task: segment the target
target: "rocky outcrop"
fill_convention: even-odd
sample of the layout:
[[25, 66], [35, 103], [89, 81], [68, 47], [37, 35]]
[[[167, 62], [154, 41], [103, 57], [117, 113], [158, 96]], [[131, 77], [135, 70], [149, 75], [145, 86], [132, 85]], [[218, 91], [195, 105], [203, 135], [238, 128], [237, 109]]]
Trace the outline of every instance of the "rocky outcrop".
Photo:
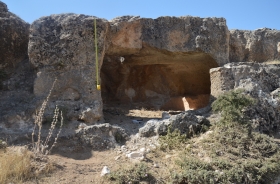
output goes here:
[[[30, 30], [29, 53], [29, 57], [32, 64], [38, 71], [34, 86], [34, 94], [38, 97], [45, 98], [55, 79], [58, 79], [53, 90], [49, 107], [46, 113], [52, 114], [55, 105], [57, 105], [65, 111], [68, 120], [75, 120], [79, 119], [88, 123], [94, 123], [102, 118], [102, 106], [101, 93], [96, 88], [96, 70], [93, 33], [94, 29], [93, 22], [96, 17], [73, 14], [63, 14], [59, 15], [54, 15], [47, 17], [43, 17], [32, 23]], [[100, 57], [99, 64], [99, 70], [102, 63], [102, 58], [104, 54], [105, 40], [108, 28], [107, 20], [97, 19], [98, 53]]]
[[157, 119], [150, 120], [141, 128], [139, 130], [139, 135], [142, 137], [149, 137], [159, 135], [166, 135], [168, 131], [168, 128], [170, 128], [170, 131], [179, 130], [181, 134], [185, 134], [188, 138], [194, 135], [199, 132], [203, 131], [203, 126], [209, 126], [210, 122], [202, 116], [197, 115], [196, 116], [194, 112], [190, 111], [186, 111], [186, 112], [171, 116], [170, 118], [162, 120], [155, 120]]
[[[135, 102], [148, 101], [157, 109], [163, 107], [168, 102], [170, 97], [182, 96], [187, 99], [191, 98], [200, 101], [202, 96], [204, 101], [208, 101], [210, 90], [209, 69], [218, 66], [217, 62], [221, 64], [228, 62], [228, 46], [229, 36], [225, 19], [219, 18], [177, 17], [161, 17], [157, 19], [141, 19], [137, 17], [126, 16], [114, 19], [110, 22], [97, 18], [99, 68], [102, 64], [101, 76], [102, 82], [102, 95], [104, 100], [120, 100], [124, 102]], [[44, 97], [50, 88], [53, 81], [57, 78], [57, 84], [53, 91], [52, 101], [56, 102], [49, 106], [54, 109], [54, 104], [67, 108], [68, 119], [80, 119], [91, 124], [102, 118], [102, 102], [100, 93], [95, 86], [95, 59], [93, 33], [93, 20], [97, 17], [73, 14], [61, 14], [41, 18], [32, 23], [30, 32], [29, 53], [30, 60], [34, 67], [38, 69], [38, 73], [34, 88], [34, 92], [37, 97]], [[198, 81], [190, 77], [199, 71], [202, 80]], [[193, 100], [191, 106], [198, 107], [195, 100]], [[124, 62], [119, 61], [122, 56]], [[191, 65], [193, 61], [197, 65]], [[166, 75], [166, 79], [160, 77]]]
[[[8, 11], [7, 5], [0, 1], [0, 51], [1, 49], [0, 56], [0, 72], [4, 71], [8, 73], [9, 73], [9, 69], [16, 67], [17, 64], [21, 61], [27, 58], [28, 43], [29, 29], [29, 24], [24, 21], [14, 14]], [[1, 79], [1, 74], [0, 76], [0, 81]]]
[[260, 62], [278, 60], [280, 60], [280, 30], [274, 30], [267, 28], [261, 28], [263, 29], [258, 29], [254, 31], [238, 30], [230, 30], [230, 40], [229, 44], [230, 48], [229, 55], [229, 62], [247, 62], [249, 61]]
[[114, 147], [118, 144], [124, 144], [126, 140], [130, 139], [128, 135], [125, 131], [125, 130], [117, 126], [113, 126], [107, 123], [104, 124], [88, 126], [84, 128], [77, 130], [76, 135], [75, 135], [82, 144], [87, 145], [96, 150], [99, 150], [106, 149]]
[[67, 108], [67, 115], [70, 120], [77, 119], [90, 123], [94, 123], [102, 118], [102, 100], [106, 103], [115, 102], [133, 104], [141, 103], [141, 107], [169, 110], [177, 110], [200, 109], [208, 104], [211, 84], [209, 70], [227, 63], [247, 60], [252, 61], [261, 61], [279, 59], [279, 31], [264, 29], [251, 32], [235, 30], [229, 32], [224, 18], [172, 17], [160, 17], [156, 19], [149, 19], [131, 16], [119, 17], [109, 21], [97, 18], [97, 26], [99, 57], [98, 71], [100, 75], [102, 87], [101, 92], [96, 89], [96, 72], [93, 32], [93, 20], [97, 17], [73, 14], [62, 14], [39, 18], [31, 26], [29, 48], [29, 55], [31, 62], [38, 72], [34, 87], [34, 92], [37, 97], [44, 97], [56, 77], [58, 79], [52, 98], [53, 104], [49, 106], [54, 109], [54, 104]]
[[254, 63], [230, 63], [223, 67], [215, 68], [210, 70], [211, 82], [211, 94], [215, 97], [217, 97], [224, 92], [227, 91], [240, 88], [245, 90], [246, 93], [249, 94], [257, 100], [257, 102], [254, 106], [250, 107], [248, 114], [252, 121], [256, 129], [262, 132], [266, 132], [266, 133], [277, 130], [279, 128], [280, 114], [280, 110], [279, 106], [280, 102], [280, 65], [269, 65]]

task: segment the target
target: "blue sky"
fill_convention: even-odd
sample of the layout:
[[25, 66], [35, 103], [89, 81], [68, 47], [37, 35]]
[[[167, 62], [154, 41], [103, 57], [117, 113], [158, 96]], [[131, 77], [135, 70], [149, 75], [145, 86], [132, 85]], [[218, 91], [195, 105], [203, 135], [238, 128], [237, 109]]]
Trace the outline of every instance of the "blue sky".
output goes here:
[[31, 23], [38, 18], [52, 14], [67, 13], [74, 13], [98, 16], [109, 20], [115, 17], [125, 15], [138, 15], [147, 18], [156, 18], [160, 16], [184, 16], [186, 15], [204, 17], [222, 17], [226, 18], [229, 29], [238, 29], [253, 30], [265, 27], [280, 30], [280, 0], [0, 0], [7, 4], [10, 11], [16, 14], [26, 21]]

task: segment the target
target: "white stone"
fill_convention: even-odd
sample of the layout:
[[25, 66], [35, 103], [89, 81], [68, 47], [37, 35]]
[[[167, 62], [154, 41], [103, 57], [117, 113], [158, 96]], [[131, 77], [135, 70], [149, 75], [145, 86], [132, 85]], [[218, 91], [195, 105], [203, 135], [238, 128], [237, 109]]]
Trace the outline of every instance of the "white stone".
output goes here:
[[106, 166], [104, 166], [101, 172], [101, 176], [104, 176], [110, 173], [110, 171], [108, 167]]
[[134, 160], [138, 160], [141, 161], [145, 159], [143, 158], [145, 158], [143, 153], [139, 152], [132, 152], [128, 154], [127, 153], [127, 157]]
[[140, 150], [139, 151], [144, 154], [146, 150], [145, 148], [140, 148]]

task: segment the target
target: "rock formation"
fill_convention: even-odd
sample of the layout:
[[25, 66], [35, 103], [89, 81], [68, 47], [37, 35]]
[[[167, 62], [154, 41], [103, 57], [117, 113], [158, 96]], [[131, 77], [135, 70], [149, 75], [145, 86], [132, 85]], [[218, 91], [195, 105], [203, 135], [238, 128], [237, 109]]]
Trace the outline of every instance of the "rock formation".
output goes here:
[[153, 119], [148, 121], [143, 127], [139, 129], [139, 135], [143, 137], [149, 137], [157, 135], [166, 135], [169, 127], [171, 131], [173, 131], [177, 129], [179, 130], [181, 134], [185, 134], [188, 138], [194, 135], [199, 132], [203, 132], [203, 126], [209, 126], [210, 122], [202, 116], [196, 115], [196, 111], [186, 111], [186, 112], [176, 115], [174, 115], [167, 119], [159, 120]]
[[210, 70], [211, 82], [211, 94], [215, 97], [217, 97], [224, 92], [234, 89], [238, 89], [240, 88], [245, 90], [245, 92], [255, 98], [257, 102], [254, 106], [250, 107], [249, 116], [254, 124], [255, 128], [262, 132], [266, 132], [267, 133], [279, 129], [280, 114], [280, 110], [279, 106], [280, 102], [280, 65], [270, 65], [255, 63], [229, 63], [222, 67], [216, 68]]
[[[109, 21], [98, 19], [97, 31], [98, 31], [99, 64], [101, 68], [102, 95], [104, 102], [119, 101], [123, 103], [132, 103], [143, 102], [156, 109], [164, 108], [173, 97], [191, 98], [189, 107], [200, 108], [207, 104], [210, 92], [209, 69], [228, 62], [229, 51], [228, 47], [229, 37], [225, 19], [211, 18], [204, 19], [196, 17], [161, 17], [157, 19], [142, 19], [136, 17], [125, 16]], [[29, 55], [31, 62], [38, 70], [38, 76], [35, 82], [34, 89], [35, 96], [45, 96], [56, 76], [58, 78], [53, 99], [58, 105], [70, 107], [69, 114], [77, 114], [71, 118], [79, 118], [87, 122], [92, 122], [102, 117], [102, 102], [100, 94], [95, 87], [95, 59], [93, 40], [93, 17], [73, 14], [63, 14], [39, 18], [31, 26], [29, 48]], [[199, 73], [199, 78], [191, 77]], [[199, 106], [195, 99], [202, 102]]]
[[[95, 122], [102, 118], [102, 103], [100, 91], [96, 90], [96, 73], [93, 31], [94, 30], [93, 21], [96, 17], [82, 15], [70, 14], [61, 14], [41, 18], [32, 23], [30, 30], [29, 50], [29, 57], [32, 64], [38, 71], [34, 86], [34, 94], [38, 97], [45, 98], [53, 83], [57, 79], [52, 95], [51, 102], [48, 109], [49, 114], [51, 114], [55, 105], [58, 105], [64, 112], [68, 120], [75, 120], [79, 119], [86, 122]], [[99, 61], [101, 66], [104, 53], [105, 40], [108, 29], [107, 20], [97, 19], [97, 28], [98, 44], [100, 60]]]
[[9, 73], [9, 69], [16, 67], [17, 64], [21, 61], [27, 58], [27, 54], [29, 35], [29, 24], [24, 21], [14, 14], [8, 11], [7, 5], [0, 1], [0, 51], [1, 49], [0, 56], [0, 70]]
[[232, 62], [251, 62], [249, 61], [257, 62], [261, 62], [273, 60], [280, 60], [280, 31], [266, 28], [262, 28], [254, 31], [234, 30], [230, 30], [230, 40], [229, 44], [230, 48], [229, 61]]
[[[160, 17], [156, 19], [152, 19], [129, 16], [118, 17], [110, 21], [80, 14], [61, 14], [43, 17], [33, 22], [30, 28], [28, 51], [30, 62], [37, 74], [34, 84], [33, 91], [35, 95], [36, 107], [46, 97], [53, 83], [57, 78], [46, 112], [46, 117], [51, 117], [56, 104], [62, 109], [67, 121], [83, 121], [87, 123], [94, 123], [102, 119], [103, 102], [108, 105], [119, 104], [155, 109], [178, 110], [200, 109], [208, 104], [211, 91], [211, 84], [209, 70], [216, 67], [232, 62], [251, 61], [260, 62], [280, 59], [280, 31], [265, 28], [254, 31], [233, 30], [229, 31], [224, 18], [174, 17]], [[9, 12], [6, 5], [0, 2], [1, 41], [0, 64], [2, 68], [8, 66], [15, 66], [26, 57], [29, 25], [13, 14]], [[97, 18], [98, 56], [98, 81], [102, 86], [101, 91], [96, 89], [96, 70], [94, 46], [93, 22]], [[3, 82], [4, 87], [9, 90], [16, 89], [17, 83], [23, 83], [22, 81], [14, 82], [10, 79]], [[212, 83], [212, 88], [219, 88], [219, 84]]]

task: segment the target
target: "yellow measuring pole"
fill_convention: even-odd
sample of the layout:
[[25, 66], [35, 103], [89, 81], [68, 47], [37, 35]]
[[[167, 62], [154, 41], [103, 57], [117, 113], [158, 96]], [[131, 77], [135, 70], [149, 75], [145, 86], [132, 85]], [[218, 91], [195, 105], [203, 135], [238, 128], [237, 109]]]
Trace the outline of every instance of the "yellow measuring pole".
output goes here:
[[100, 91], [101, 87], [99, 83], [99, 80], [98, 75], [99, 77], [98, 72], [99, 68], [98, 67], [98, 54], [97, 39], [96, 24], [96, 19], [94, 19], [94, 26], [95, 40], [95, 48], [96, 62], [96, 85], [98, 91], [99, 89]]

